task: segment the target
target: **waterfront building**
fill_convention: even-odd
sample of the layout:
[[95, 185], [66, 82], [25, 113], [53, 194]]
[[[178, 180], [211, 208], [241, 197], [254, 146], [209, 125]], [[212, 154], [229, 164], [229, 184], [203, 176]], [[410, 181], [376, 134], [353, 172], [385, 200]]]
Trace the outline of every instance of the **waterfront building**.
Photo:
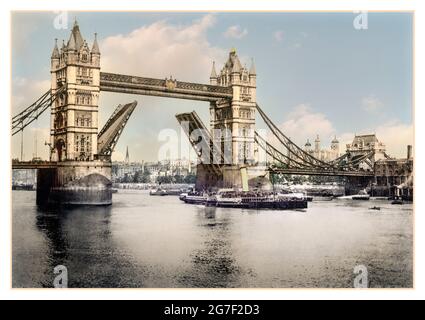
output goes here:
[[413, 197], [413, 169], [412, 146], [407, 146], [407, 157], [398, 159], [392, 158], [376, 160], [374, 168], [375, 168], [376, 185], [375, 189], [380, 190], [382, 187], [390, 193], [385, 195], [396, 196], [403, 196], [409, 198]]

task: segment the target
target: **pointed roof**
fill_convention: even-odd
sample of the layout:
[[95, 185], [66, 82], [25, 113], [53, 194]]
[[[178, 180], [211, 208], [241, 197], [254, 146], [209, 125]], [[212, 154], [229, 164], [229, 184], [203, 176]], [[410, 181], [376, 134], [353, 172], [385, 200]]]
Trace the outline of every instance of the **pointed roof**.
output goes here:
[[256, 71], [254, 61], [252, 58], [251, 66], [249, 72], [250, 75], [256, 75]]
[[217, 75], [215, 67], [215, 61], [213, 61], [212, 69], [211, 71], [210, 78], [217, 78]]
[[236, 72], [240, 72], [240, 71], [242, 68], [242, 66], [238, 57], [236, 53], [236, 49], [233, 48], [229, 53], [229, 57], [223, 68], [224, 71], [228, 71], [229, 73]]
[[67, 44], [66, 47], [67, 49], [72, 50], [76, 50], [76, 44], [75, 39], [72, 33], [71, 34], [70, 39], [69, 39]]
[[236, 54], [234, 60], [233, 65], [232, 72], [240, 72], [240, 71], [242, 68], [242, 66], [239, 59], [237, 55]]
[[60, 57], [59, 50], [57, 44], [57, 39], [55, 39], [55, 44], [51, 57], [53, 59], [59, 59]]
[[79, 50], [84, 44], [84, 40], [82, 36], [78, 25], [77, 20], [75, 20], [74, 24], [68, 43], [67, 47], [72, 50]]
[[92, 48], [92, 53], [95, 54], [100, 54], [100, 52], [97, 40], [97, 33], [94, 34], [95, 36]]
[[336, 137], [335, 135], [334, 138], [332, 141], [332, 143], [339, 143], [339, 142]]

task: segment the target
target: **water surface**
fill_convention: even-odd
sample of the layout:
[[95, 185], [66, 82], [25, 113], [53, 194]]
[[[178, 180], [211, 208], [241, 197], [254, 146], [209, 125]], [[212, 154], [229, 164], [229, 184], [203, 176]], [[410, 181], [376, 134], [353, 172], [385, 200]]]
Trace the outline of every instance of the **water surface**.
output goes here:
[[[413, 260], [412, 205], [392, 205], [387, 201], [333, 201], [309, 203], [309, 208], [302, 211], [264, 211], [208, 207], [184, 204], [175, 196], [153, 197], [142, 191], [121, 190], [113, 196], [113, 206], [41, 210], [35, 204], [35, 191], [13, 191], [13, 287], [52, 287], [55, 265], [67, 266], [69, 287], [255, 287], [263, 288], [312, 287], [352, 287], [354, 278], [353, 270], [356, 265], [365, 265], [368, 269], [370, 287], [413, 287]], [[381, 211], [368, 209], [374, 206], [381, 206]]]

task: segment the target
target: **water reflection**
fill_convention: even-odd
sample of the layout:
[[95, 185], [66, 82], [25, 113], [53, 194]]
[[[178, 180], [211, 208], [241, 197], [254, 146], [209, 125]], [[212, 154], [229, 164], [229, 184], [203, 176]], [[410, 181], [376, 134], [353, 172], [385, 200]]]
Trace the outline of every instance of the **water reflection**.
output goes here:
[[[38, 229], [47, 239], [48, 254], [48, 270], [53, 270], [54, 267], [60, 264], [67, 267], [69, 279], [68, 286], [73, 287], [118, 287], [122, 285], [121, 276], [122, 272], [126, 272], [126, 276], [133, 271], [132, 265], [127, 261], [126, 257], [119, 252], [115, 246], [111, 234], [111, 206], [100, 207], [86, 206], [87, 207], [71, 208], [38, 209], [36, 219], [36, 225]], [[55, 275], [51, 272], [51, 276], [44, 280], [41, 286], [50, 287]], [[126, 285], [131, 286], [131, 279]], [[117, 270], [116, 266], [123, 267]]]
[[234, 257], [232, 243], [232, 221], [230, 211], [223, 210], [219, 210], [215, 207], [197, 207], [197, 223], [202, 229], [202, 242], [201, 247], [195, 250], [191, 255], [192, 268], [181, 277], [181, 281], [185, 286], [194, 287], [232, 287], [237, 286], [240, 269]]

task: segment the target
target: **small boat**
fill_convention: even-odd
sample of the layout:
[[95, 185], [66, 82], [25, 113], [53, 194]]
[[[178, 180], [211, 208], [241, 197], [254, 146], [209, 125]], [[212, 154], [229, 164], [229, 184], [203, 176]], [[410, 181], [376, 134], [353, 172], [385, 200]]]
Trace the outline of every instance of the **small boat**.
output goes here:
[[361, 190], [358, 194], [354, 195], [346, 196], [341, 196], [336, 198], [336, 199], [345, 200], [369, 200], [370, 198], [370, 196], [365, 190]]
[[189, 192], [185, 197], [183, 201], [186, 203], [195, 204], [205, 204], [207, 199], [207, 195], [201, 192], [196, 192], [196, 191], [194, 192]]
[[394, 200], [391, 202], [391, 204], [396, 205], [402, 205], [403, 203], [403, 201], [398, 199]]
[[376, 206], [369, 208], [369, 210], [381, 210], [381, 208]]
[[359, 195], [354, 195], [352, 196], [352, 200], [369, 200], [370, 198], [370, 196], [368, 195], [357, 194]]
[[161, 188], [159, 188], [155, 190], [150, 190], [149, 194], [152, 196], [163, 196], [168, 195], [167, 191]]
[[324, 201], [331, 201], [333, 198], [333, 196], [313, 196], [312, 199], [313, 202]]

